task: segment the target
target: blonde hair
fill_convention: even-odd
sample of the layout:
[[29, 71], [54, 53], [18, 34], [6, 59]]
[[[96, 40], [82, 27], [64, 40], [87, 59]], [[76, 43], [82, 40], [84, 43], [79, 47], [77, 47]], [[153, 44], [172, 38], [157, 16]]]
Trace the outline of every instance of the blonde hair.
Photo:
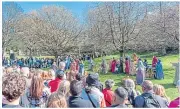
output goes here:
[[70, 82], [66, 80], [63, 80], [59, 85], [58, 91], [56, 91], [60, 94], [62, 94], [66, 97], [69, 97], [70, 95]]
[[170, 98], [166, 95], [165, 88], [161, 85], [156, 84], [153, 86], [153, 90], [155, 94], [167, 99], [167, 101], [170, 101]]
[[56, 92], [52, 93], [49, 97], [47, 101], [46, 107], [49, 108], [67, 108], [67, 104], [65, 96]]

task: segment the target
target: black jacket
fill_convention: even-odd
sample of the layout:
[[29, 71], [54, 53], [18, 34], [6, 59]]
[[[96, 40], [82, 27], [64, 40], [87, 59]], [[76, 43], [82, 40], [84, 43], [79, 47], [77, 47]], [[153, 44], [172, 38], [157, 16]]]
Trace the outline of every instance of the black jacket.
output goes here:
[[88, 100], [84, 100], [82, 97], [78, 96], [71, 96], [69, 99], [69, 107], [72, 108], [93, 108], [92, 103]]

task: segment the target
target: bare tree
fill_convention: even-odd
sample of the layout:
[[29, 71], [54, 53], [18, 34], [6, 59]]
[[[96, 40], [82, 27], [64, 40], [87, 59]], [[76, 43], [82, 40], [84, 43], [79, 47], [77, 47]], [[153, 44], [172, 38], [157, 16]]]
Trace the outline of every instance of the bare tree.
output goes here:
[[77, 19], [73, 16], [71, 12], [70, 12], [66, 9], [62, 7], [56, 6], [44, 6], [42, 9], [35, 11], [29, 14], [30, 17], [27, 19], [31, 20], [23, 23], [22, 24], [26, 25], [26, 29], [22, 29], [25, 30], [27, 30], [22, 32], [23, 33], [27, 33], [25, 34], [24, 42], [28, 43], [26, 44], [28, 45], [33, 45], [28, 47], [32, 48], [32, 46], [37, 47], [39, 47], [35, 49], [38, 49], [48, 52], [50, 55], [57, 56], [62, 53], [67, 52], [75, 48], [77, 43], [75, 39], [79, 36], [80, 36], [82, 29], [78, 23]]
[[[109, 3], [109, 2], [107, 3], [101, 4], [105, 6], [106, 13], [104, 13], [98, 8], [100, 12], [100, 15], [103, 23], [104, 21], [108, 27], [108, 32], [109, 32], [113, 43], [115, 48], [119, 51], [121, 57], [124, 57], [125, 50], [126, 44], [130, 41], [135, 39], [139, 34], [141, 30], [136, 28], [137, 24], [141, 22], [143, 18], [144, 11], [140, 11], [140, 7], [142, 10], [141, 4], [136, 2], [115, 2]], [[97, 6], [100, 7], [100, 6], [101, 5]]]
[[11, 44], [12, 46], [12, 43], [16, 41], [18, 37], [17, 34], [18, 30], [17, 27], [17, 23], [23, 12], [22, 8], [16, 3], [12, 2], [3, 2], [2, 7], [3, 5], [2, 16], [2, 45], [3, 51], [4, 53], [7, 47], [10, 47]]

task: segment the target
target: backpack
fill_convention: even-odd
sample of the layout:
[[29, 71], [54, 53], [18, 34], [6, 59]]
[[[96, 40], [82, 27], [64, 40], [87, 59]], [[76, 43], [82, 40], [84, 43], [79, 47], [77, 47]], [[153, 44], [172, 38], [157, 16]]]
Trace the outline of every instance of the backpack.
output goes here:
[[98, 102], [92, 95], [91, 93], [90, 95], [90, 91], [87, 87], [87, 89], [85, 89], [85, 91], [89, 100], [95, 109], [96, 108], [100, 108], [100, 106]]
[[128, 91], [128, 100], [130, 103], [130, 104], [134, 106], [135, 104], [135, 95], [136, 91], [135, 93], [132, 89], [131, 91]]
[[159, 103], [155, 98], [155, 95], [153, 94], [149, 94], [145, 93], [147, 94], [142, 94], [142, 96], [144, 99], [144, 103], [143, 108], [161, 108], [160, 104]]

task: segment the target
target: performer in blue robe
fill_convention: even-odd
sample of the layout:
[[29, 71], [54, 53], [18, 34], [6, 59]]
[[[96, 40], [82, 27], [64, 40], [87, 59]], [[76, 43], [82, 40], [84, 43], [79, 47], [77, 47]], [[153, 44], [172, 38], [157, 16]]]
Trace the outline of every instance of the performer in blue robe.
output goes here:
[[88, 62], [89, 64], [88, 68], [89, 66], [89, 71], [93, 71], [94, 62], [93, 61], [91, 57], [90, 58]]
[[79, 72], [83, 77], [84, 73], [84, 65], [82, 59], [79, 64]]
[[157, 64], [156, 65], [156, 69], [155, 78], [158, 79], [164, 79], [163, 67], [162, 66], [161, 60], [158, 60]]
[[71, 60], [69, 56], [67, 56], [65, 61], [66, 65], [65, 70], [66, 68], [66, 70], [70, 68], [70, 64]]

